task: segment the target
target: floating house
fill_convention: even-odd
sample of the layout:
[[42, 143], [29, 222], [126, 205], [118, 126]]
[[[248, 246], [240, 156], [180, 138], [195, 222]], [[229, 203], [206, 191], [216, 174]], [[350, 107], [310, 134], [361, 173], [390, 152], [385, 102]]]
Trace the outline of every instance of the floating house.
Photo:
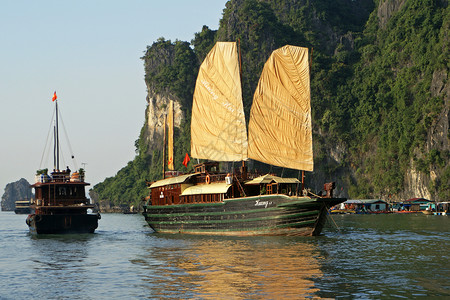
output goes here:
[[383, 200], [379, 199], [360, 199], [356, 200], [348, 200], [340, 204], [340, 206], [334, 213], [375, 213], [388, 212], [389, 210], [388, 208], [389, 206], [387, 202]]
[[436, 215], [448, 215], [448, 214], [450, 210], [450, 202], [437, 202], [436, 205], [436, 211], [433, 213]]
[[430, 209], [435, 209], [435, 203], [430, 200], [423, 198], [412, 198], [403, 202], [403, 206], [404, 210], [413, 211], [422, 211], [432, 208]]

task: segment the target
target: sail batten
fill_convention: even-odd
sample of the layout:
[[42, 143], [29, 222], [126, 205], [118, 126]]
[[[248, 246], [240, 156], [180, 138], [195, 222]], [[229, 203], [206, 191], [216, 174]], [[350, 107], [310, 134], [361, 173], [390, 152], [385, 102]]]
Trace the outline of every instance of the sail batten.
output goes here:
[[289, 168], [309, 171], [313, 170], [312, 132], [311, 123], [310, 86], [308, 54], [308, 49], [288, 45], [274, 51], [265, 64], [255, 93], [251, 110], [249, 125], [248, 157], [269, 164]]
[[236, 42], [218, 42], [208, 54], [200, 67], [193, 98], [191, 129], [191, 155], [195, 158], [219, 161], [239, 161], [247, 158], [247, 133], [243, 108], [237, 49]]

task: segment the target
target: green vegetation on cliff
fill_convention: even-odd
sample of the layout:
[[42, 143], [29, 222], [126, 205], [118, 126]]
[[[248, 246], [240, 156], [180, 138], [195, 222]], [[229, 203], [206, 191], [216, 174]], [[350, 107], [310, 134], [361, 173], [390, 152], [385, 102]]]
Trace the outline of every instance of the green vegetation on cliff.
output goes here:
[[[354, 184], [351, 193], [356, 196], [380, 195], [384, 193], [395, 194], [404, 188], [404, 178], [412, 160], [416, 169], [426, 175], [432, 169], [443, 177], [449, 158], [449, 149], [437, 144], [434, 149], [427, 149], [428, 130], [435, 125], [440, 114], [444, 108], [444, 94], [432, 94], [431, 85], [447, 81], [449, 49], [448, 44], [449, 11], [446, 3], [437, 1], [410, 0], [382, 27], [373, 12], [364, 32], [356, 41], [361, 59], [354, 67], [353, 74], [346, 93], [342, 93], [338, 96], [348, 99], [346, 115], [350, 116], [352, 133], [357, 137], [359, 142], [349, 141], [352, 150], [349, 160], [358, 167], [358, 178], [365, 178], [369, 184], [365, 185]], [[442, 200], [450, 197], [448, 187], [435, 181], [433, 186], [428, 187], [431, 192], [435, 192]], [[446, 78], [435, 76], [444, 70]]]
[[[447, 0], [370, 1], [334, 0], [307, 1], [279, 0], [234, 0], [227, 2], [217, 32], [204, 26], [190, 43], [160, 39], [148, 47], [143, 59], [145, 67], [145, 80], [151, 95], [170, 95], [180, 103], [185, 117], [175, 133], [175, 168], [181, 170], [183, 157], [190, 147], [190, 113], [195, 80], [200, 63], [216, 41], [240, 41], [242, 57], [242, 78], [244, 109], [248, 117], [254, 91], [265, 61], [272, 51], [286, 44], [292, 44], [312, 48], [312, 79], [311, 84], [314, 136], [315, 168], [314, 175], [339, 181], [346, 195], [353, 198], [382, 197], [399, 194], [405, 189], [407, 172], [411, 170], [428, 179], [426, 187], [434, 199], [450, 199], [450, 183], [448, 132], [441, 137], [433, 136], [439, 126], [448, 126], [448, 96], [444, 87], [448, 85], [449, 32], [450, 16]], [[149, 140], [146, 120], [136, 144], [136, 158], [114, 176], [95, 186], [94, 191], [100, 200], [109, 200], [115, 204], [134, 203], [147, 194], [144, 181], [161, 179], [162, 158], [160, 140]]]

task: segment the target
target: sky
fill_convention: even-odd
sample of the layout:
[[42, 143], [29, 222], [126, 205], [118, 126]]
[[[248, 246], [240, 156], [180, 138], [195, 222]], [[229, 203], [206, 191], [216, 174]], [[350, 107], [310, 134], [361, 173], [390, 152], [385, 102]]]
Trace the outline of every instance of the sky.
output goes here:
[[[0, 0], [0, 195], [7, 184], [24, 178], [33, 183], [36, 170], [46, 168], [53, 169], [53, 154], [43, 150], [50, 147], [47, 142], [54, 110], [53, 93], [57, 93], [59, 110], [61, 114], [60, 133], [63, 156], [60, 161], [61, 168], [68, 166], [72, 169], [83, 167], [86, 171], [86, 180], [92, 187], [106, 178], [113, 176], [135, 156], [135, 144], [145, 120], [146, 90], [142, 57], [147, 47], [161, 37], [171, 40], [191, 41], [204, 24], [214, 30], [218, 28], [226, 0], [121, 0], [65, 0]], [[75, 156], [75, 161], [70, 159], [71, 154]]]

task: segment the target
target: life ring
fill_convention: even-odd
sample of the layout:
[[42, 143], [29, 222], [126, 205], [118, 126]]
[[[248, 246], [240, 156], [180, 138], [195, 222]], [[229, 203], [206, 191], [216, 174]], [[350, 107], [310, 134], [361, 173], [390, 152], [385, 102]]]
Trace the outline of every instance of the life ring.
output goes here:
[[208, 175], [210, 174], [206, 175], [206, 179], [205, 180], [206, 184], [210, 184], [211, 180], [210, 179], [210, 175]]

